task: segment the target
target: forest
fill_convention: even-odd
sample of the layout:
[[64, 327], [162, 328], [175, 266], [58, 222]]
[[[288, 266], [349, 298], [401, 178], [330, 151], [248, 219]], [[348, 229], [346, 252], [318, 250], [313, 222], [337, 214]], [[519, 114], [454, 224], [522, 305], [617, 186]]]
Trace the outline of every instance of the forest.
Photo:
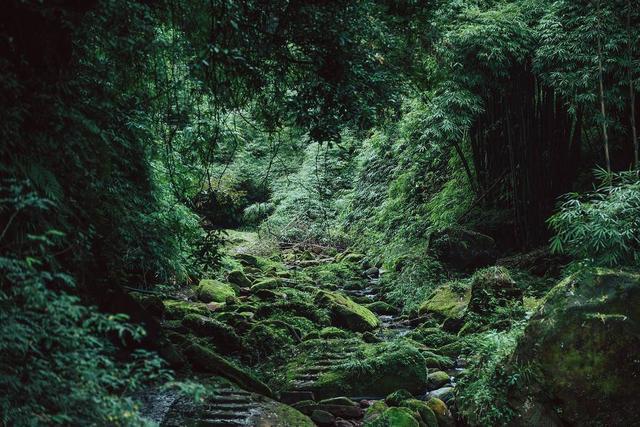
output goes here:
[[640, 100], [640, 0], [4, 0], [0, 18], [0, 426], [480, 427], [640, 426]]

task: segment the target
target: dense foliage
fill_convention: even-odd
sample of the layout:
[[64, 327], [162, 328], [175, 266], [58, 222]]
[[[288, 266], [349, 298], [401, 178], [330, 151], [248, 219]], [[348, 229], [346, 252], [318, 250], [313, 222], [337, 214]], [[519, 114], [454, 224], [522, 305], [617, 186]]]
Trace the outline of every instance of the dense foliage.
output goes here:
[[[122, 304], [123, 289], [180, 294], [204, 277], [226, 278], [228, 270], [242, 267], [225, 255], [228, 227], [257, 230], [266, 252], [277, 246], [304, 248], [304, 256], [348, 248], [359, 266], [385, 271], [379, 283], [387, 301], [406, 315], [417, 315], [425, 299], [444, 284], [463, 293], [470, 289], [470, 272], [447, 265], [435, 248], [434, 237], [449, 230], [468, 229], [491, 236], [498, 254], [505, 257], [549, 245], [554, 253], [569, 255], [576, 270], [585, 266], [638, 268], [640, 264], [640, 200], [638, 122], [640, 118], [640, 5], [637, 0], [454, 0], [277, 1], [8, 0], [0, 17], [0, 320], [0, 419], [2, 424], [142, 424], [132, 395], [141, 385], [171, 377], [141, 325], [141, 306]], [[495, 318], [475, 324], [479, 347], [473, 364], [476, 374], [464, 380], [460, 403], [461, 415], [477, 425], [495, 424], [511, 415], [490, 406], [504, 397], [487, 382], [514, 347], [523, 325], [513, 319], [525, 311], [523, 305], [499, 309]], [[352, 282], [350, 267], [340, 264], [310, 273], [315, 281]], [[547, 283], [522, 271], [526, 297], [541, 297]], [[295, 292], [288, 296], [304, 307], [312, 303]], [[256, 337], [270, 334], [270, 328], [254, 329]], [[289, 336], [281, 330], [273, 339]]]

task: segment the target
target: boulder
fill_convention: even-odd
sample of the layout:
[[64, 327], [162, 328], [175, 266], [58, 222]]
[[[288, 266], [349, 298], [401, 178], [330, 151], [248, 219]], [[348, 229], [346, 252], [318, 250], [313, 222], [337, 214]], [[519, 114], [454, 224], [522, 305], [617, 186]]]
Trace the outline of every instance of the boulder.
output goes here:
[[163, 301], [165, 318], [176, 320], [180, 320], [188, 314], [194, 314], [207, 315], [210, 311], [204, 303], [196, 302], [197, 303], [181, 300], [170, 300], [168, 299]]
[[252, 283], [242, 271], [238, 270], [234, 270], [229, 272], [227, 276], [227, 281], [232, 284], [234, 284], [241, 288], [246, 288], [250, 287]]
[[408, 341], [403, 340], [373, 344], [367, 344], [353, 340], [310, 340], [302, 343], [298, 348], [301, 352], [288, 366], [287, 377], [294, 378], [297, 373], [314, 366], [313, 357], [321, 347], [326, 353], [342, 354], [349, 351], [351, 358], [358, 368], [354, 369], [348, 359], [330, 366], [322, 362], [323, 370], [317, 379], [304, 389], [312, 391], [317, 398], [322, 399], [334, 396], [385, 396], [399, 389], [406, 389], [409, 393], [418, 394], [425, 392], [427, 377], [427, 370], [425, 360], [420, 351]]
[[255, 293], [260, 290], [273, 290], [279, 287], [282, 283], [279, 279], [273, 278], [264, 278], [255, 282], [251, 288], [251, 293]]
[[438, 421], [436, 416], [432, 409], [428, 406], [426, 402], [421, 400], [415, 399], [409, 399], [402, 402], [401, 406], [406, 407], [414, 411], [419, 414], [422, 422], [421, 427], [438, 427]]
[[370, 303], [365, 305], [369, 310], [379, 315], [396, 315], [400, 312], [397, 308], [385, 302], [381, 301], [375, 301], [377, 302]]
[[497, 252], [495, 246], [495, 241], [490, 237], [480, 233], [461, 228], [449, 228], [442, 231], [435, 233], [430, 236], [430, 248], [432, 248], [438, 259], [452, 269], [463, 271], [471, 271], [485, 266], [494, 264], [497, 258]]
[[637, 359], [640, 352], [640, 274], [603, 269], [579, 272], [563, 280], [550, 291], [528, 324], [506, 367], [506, 374], [517, 373], [525, 366], [536, 366], [537, 374], [528, 383], [520, 382], [509, 389], [510, 404], [519, 415], [513, 423], [524, 426], [545, 425], [637, 425], [640, 421], [638, 406], [640, 399], [640, 364]]
[[258, 268], [259, 266], [258, 260], [255, 256], [248, 254], [243, 253], [239, 253], [234, 255], [235, 258], [244, 266], [246, 266], [254, 268]]
[[317, 410], [312, 411], [311, 416], [311, 420], [315, 423], [320, 427], [328, 427], [332, 426], [335, 422], [335, 416], [328, 412], [321, 410]]
[[443, 371], [436, 371], [431, 373], [427, 376], [427, 386], [429, 390], [434, 390], [444, 386], [450, 381], [450, 375]]
[[415, 415], [417, 415], [411, 409], [402, 407], [393, 407], [385, 410], [380, 414], [364, 422], [363, 427], [421, 427]]
[[212, 279], [202, 279], [199, 283], [195, 290], [199, 300], [205, 303], [216, 302], [220, 303], [225, 302], [227, 298], [236, 296], [236, 292], [231, 285]]
[[379, 320], [376, 315], [362, 305], [356, 303], [346, 296], [339, 293], [321, 290], [316, 296], [315, 301], [318, 305], [327, 309], [330, 314], [332, 325], [358, 332], [364, 332], [373, 330], [379, 327]]
[[441, 399], [434, 397], [430, 397], [426, 402], [427, 406], [432, 410], [436, 417], [438, 422], [438, 427], [446, 427], [455, 426], [455, 422], [450, 411], [445, 403]]
[[439, 287], [420, 305], [419, 314], [430, 314], [442, 320], [447, 319], [461, 319], [464, 315], [471, 298], [471, 289], [457, 288], [452, 282]]

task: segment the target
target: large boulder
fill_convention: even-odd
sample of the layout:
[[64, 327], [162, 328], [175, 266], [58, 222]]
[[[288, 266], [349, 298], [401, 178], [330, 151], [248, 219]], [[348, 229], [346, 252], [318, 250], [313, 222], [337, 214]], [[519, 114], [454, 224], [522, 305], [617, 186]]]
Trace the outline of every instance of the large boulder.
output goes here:
[[585, 426], [608, 425], [640, 425], [640, 364], [638, 356], [640, 352], [640, 275], [616, 271], [599, 269], [594, 271], [585, 271], [571, 276], [561, 282], [548, 293], [538, 310], [531, 319], [506, 368], [506, 376], [518, 375], [528, 367], [536, 367], [536, 375], [527, 382], [522, 381], [509, 389], [510, 404], [519, 415], [512, 424], [522, 426], [547, 425], [576, 425]]
[[348, 297], [339, 293], [321, 290], [316, 296], [315, 301], [318, 305], [327, 309], [330, 314], [332, 325], [358, 332], [364, 332], [373, 330], [380, 326], [379, 320], [375, 314], [365, 307], [356, 303]]
[[217, 302], [221, 303], [225, 302], [228, 298], [237, 296], [233, 287], [229, 284], [224, 283], [217, 280], [209, 279], [202, 279], [199, 283], [195, 290], [199, 300], [205, 303], [213, 302]]
[[445, 230], [432, 234], [430, 238], [430, 246], [434, 251], [438, 259], [452, 269], [463, 271], [469, 271], [493, 264], [497, 258], [497, 253], [494, 240], [490, 237], [480, 233], [461, 228], [447, 228]]
[[427, 371], [424, 355], [408, 340], [402, 340], [372, 344], [366, 344], [353, 340], [310, 340], [297, 347], [302, 353], [288, 365], [287, 377], [294, 379], [297, 374], [315, 373], [317, 377], [312, 381], [304, 385], [304, 390], [313, 391], [316, 398], [322, 399], [334, 396], [364, 396], [383, 397], [399, 389], [405, 389], [415, 395], [425, 392], [427, 380]]

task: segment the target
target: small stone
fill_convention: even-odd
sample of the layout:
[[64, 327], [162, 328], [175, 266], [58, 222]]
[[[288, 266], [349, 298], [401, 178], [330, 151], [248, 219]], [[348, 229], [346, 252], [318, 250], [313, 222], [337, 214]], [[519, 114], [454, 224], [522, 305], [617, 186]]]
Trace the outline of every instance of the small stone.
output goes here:
[[333, 426], [335, 422], [335, 416], [328, 412], [321, 410], [314, 410], [311, 414], [311, 418], [313, 422], [322, 427], [328, 426]]
[[334, 427], [354, 427], [354, 424], [349, 421], [345, 420], [346, 419], [337, 418], [334, 425], [336, 426]]

